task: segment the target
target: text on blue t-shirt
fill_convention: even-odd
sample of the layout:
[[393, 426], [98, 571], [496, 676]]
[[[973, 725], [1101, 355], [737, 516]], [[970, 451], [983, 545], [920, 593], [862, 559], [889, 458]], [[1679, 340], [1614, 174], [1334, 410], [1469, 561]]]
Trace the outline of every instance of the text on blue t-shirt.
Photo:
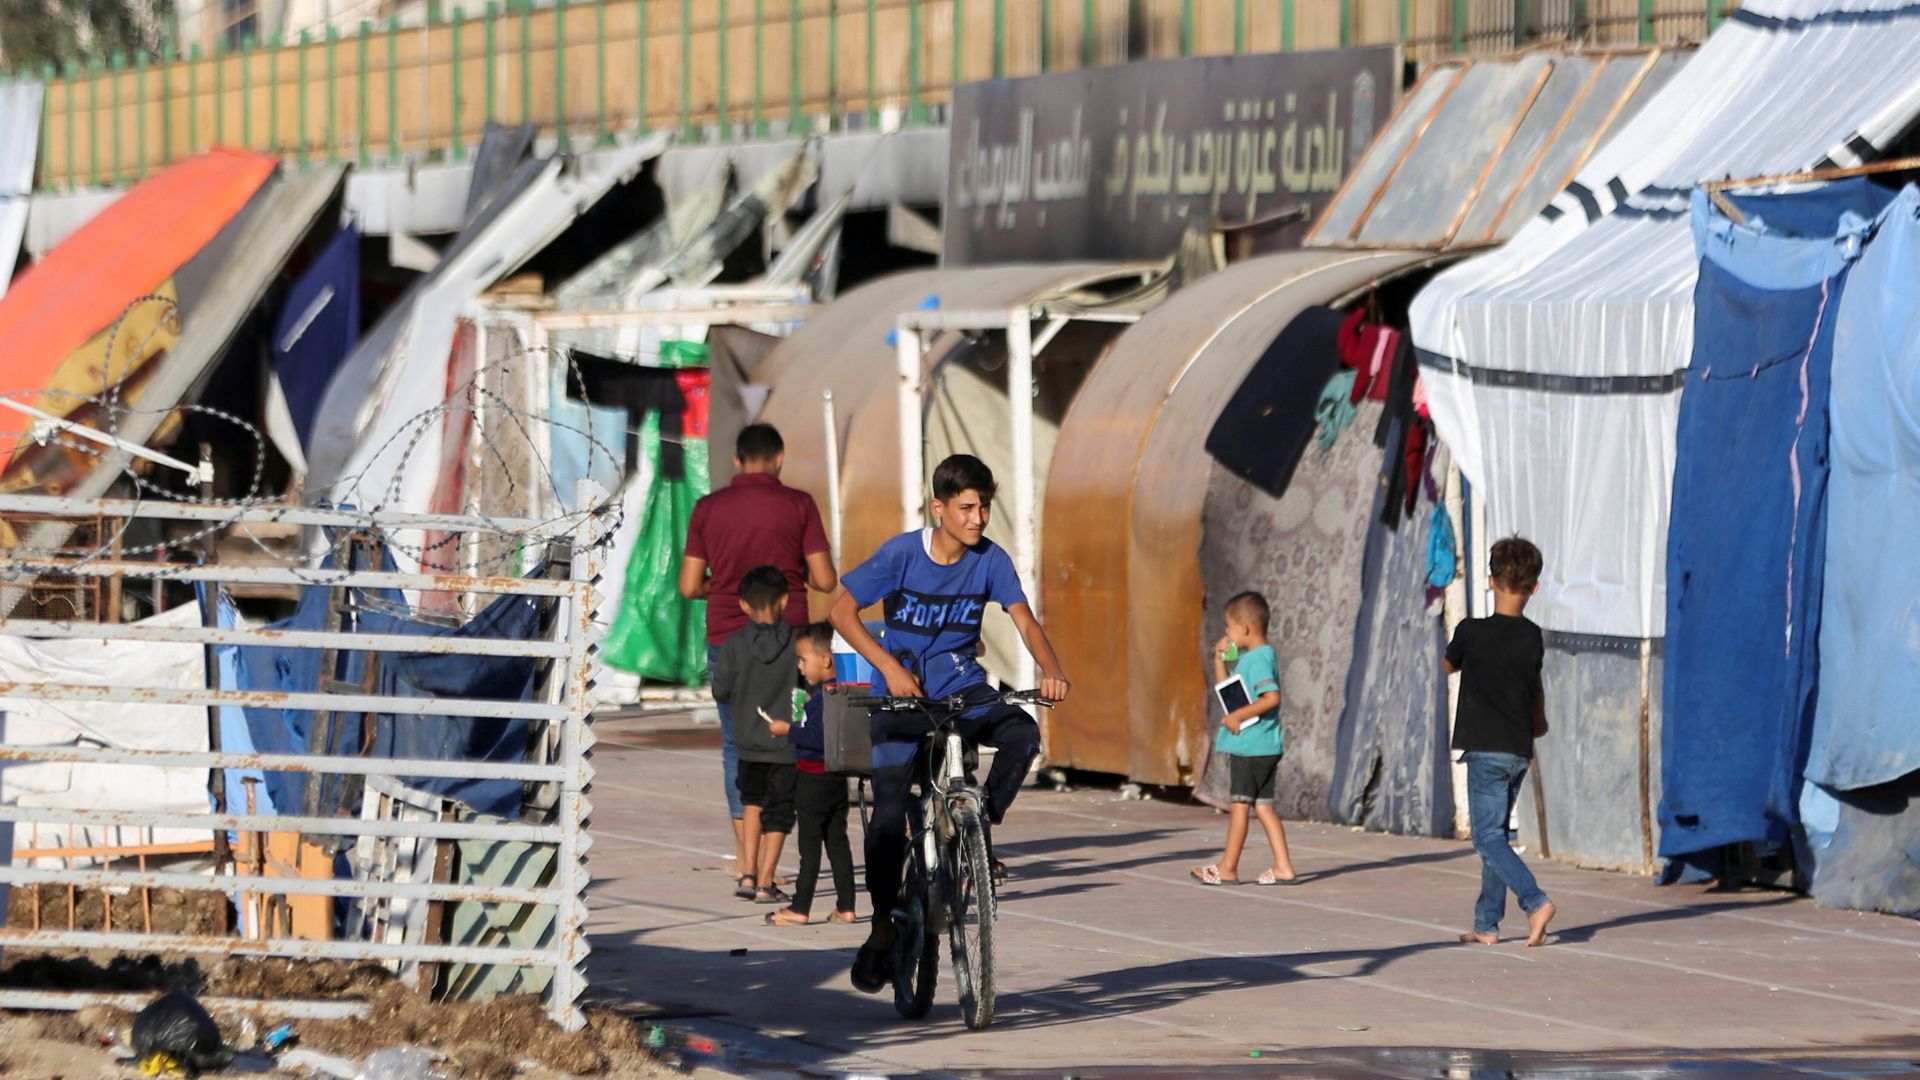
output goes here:
[[957, 563], [944, 566], [934, 561], [928, 550], [931, 530], [904, 533], [886, 542], [871, 558], [843, 575], [842, 582], [861, 609], [882, 602], [886, 629], [885, 647], [921, 681], [923, 691], [931, 698], [945, 697], [987, 681], [977, 657], [982, 620], [988, 602], [1008, 608], [1028, 601], [1009, 554], [988, 539], [964, 549]]

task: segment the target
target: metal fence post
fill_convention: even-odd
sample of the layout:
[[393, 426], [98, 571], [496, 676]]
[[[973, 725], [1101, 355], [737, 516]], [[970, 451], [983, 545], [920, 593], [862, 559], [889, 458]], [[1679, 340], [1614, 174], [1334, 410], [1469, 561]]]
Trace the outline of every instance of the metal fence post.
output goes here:
[[[201, 57], [201, 46], [196, 42], [190, 48], [190, 57], [187, 68], [188, 81], [187, 96], [188, 141], [187, 154], [192, 155], [200, 151], [200, 142], [198, 136], [198, 118], [197, 71]], [[69, 114], [69, 133], [71, 133], [72, 116], [70, 107]], [[71, 146], [69, 146], [69, 160], [71, 161]], [[69, 82], [70, 96], [73, 83]]]
[[1468, 46], [1469, 0], [1454, 0], [1452, 7], [1452, 52], [1457, 53], [1466, 53]]
[[1411, 0], [1399, 0], [1397, 15], [1397, 39], [1404, 44], [1411, 42]]
[[393, 14], [388, 20], [386, 40], [387, 100], [387, 116], [389, 141], [388, 158], [389, 164], [397, 163], [401, 158], [401, 150], [398, 119], [397, 39], [399, 28], [399, 17]]
[[252, 99], [251, 95], [252, 39], [248, 37], [242, 37], [238, 51], [240, 66], [241, 148], [249, 150], [255, 149], [251, 137]]
[[680, 23], [681, 94], [680, 113], [683, 137], [690, 141], [698, 139], [698, 133], [693, 124], [692, 99], [692, 0], [681, 0]]
[[297, 160], [302, 167], [308, 164], [310, 149], [308, 71], [308, 56], [310, 48], [310, 32], [302, 29], [298, 37], [297, 74], [298, 89], [297, 110]]
[[214, 127], [209, 146], [218, 146], [225, 141], [224, 62], [225, 56], [221, 41], [217, 39], [212, 54], [214, 100]]
[[269, 122], [268, 141], [270, 151], [278, 156], [281, 152], [278, 99], [280, 83], [278, 76], [282, 40], [277, 36], [269, 40], [269, 54], [268, 73], [270, 90], [269, 95]]
[[[1195, 44], [1195, 0], [1182, 0], [1181, 7], [1180, 36], [1180, 55], [1185, 56], [1193, 55]], [[1342, 0], [1343, 6], [1346, 0]]]
[[[558, 895], [555, 935], [560, 954], [553, 976], [551, 1008], [556, 1022], [575, 1031], [585, 1024], [577, 1002], [585, 986], [583, 967], [591, 950], [587, 932], [586, 890], [591, 879], [584, 864], [592, 843], [588, 828], [592, 807], [588, 797], [594, 772], [589, 760], [595, 740], [589, 699], [592, 665], [589, 659], [598, 572], [600, 525], [597, 515], [586, 523], [587, 542], [574, 544], [569, 575], [573, 588], [569, 612], [566, 685], [567, 717], [562, 723], [560, 746], [561, 790], [557, 811], [559, 835], [555, 877]], [[582, 480], [576, 492], [576, 505], [590, 505], [592, 485]]]
[[[46, 89], [43, 93], [40, 162], [45, 185], [51, 187], [53, 139], [53, 121], [52, 90], [56, 70], [53, 64], [49, 62], [42, 65], [41, 78]], [[66, 118], [66, 128], [70, 136], [72, 127], [71, 108], [71, 84], [69, 83], [69, 104]], [[72, 170], [70, 142], [65, 176], [70, 177]]]
[[997, 79], [1005, 75], [1006, 0], [993, 0], [992, 53], [992, 76]]
[[790, 57], [790, 109], [789, 132], [794, 133], [804, 130], [804, 98], [802, 42], [802, 17], [800, 0], [790, 0], [790, 30], [789, 35]]
[[465, 21], [464, 11], [461, 6], [455, 5], [452, 10], [452, 21], [449, 26], [451, 36], [450, 45], [450, 86], [451, 94], [450, 117], [451, 155], [455, 162], [465, 159], [465, 149], [462, 136], [463, 121], [462, 68], [463, 55], [462, 51]]
[[1354, 0], [1340, 0], [1339, 14], [1340, 18], [1339, 31], [1340, 35], [1339, 42], [1341, 48], [1346, 48], [1352, 45], [1354, 37]]
[[520, 15], [520, 36], [521, 40], [520, 59], [521, 123], [532, 123], [532, 112], [531, 25], [532, 0], [521, 0]]
[[368, 89], [368, 38], [371, 27], [370, 22], [364, 20], [359, 23], [357, 42], [358, 68], [356, 74], [358, 92], [357, 96], [359, 159], [362, 169], [372, 165], [371, 149], [369, 141], [369, 123], [370, 109]]
[[1235, 0], [1234, 9], [1234, 38], [1233, 51], [1237, 54], [1246, 52], [1246, 15], [1245, 0]]
[[876, 0], [867, 0], [865, 19], [866, 41], [866, 84], [869, 126], [877, 127], [879, 118], [877, 76], [877, 19]]
[[1639, 0], [1637, 20], [1639, 41], [1643, 44], [1652, 44], [1656, 41], [1655, 15], [1654, 0]]
[[101, 176], [99, 165], [99, 102], [101, 75], [101, 62], [96, 56], [89, 63], [89, 179], [91, 188], [100, 186]]
[[752, 125], [755, 137], [763, 139], [767, 137], [768, 131], [764, 110], [764, 88], [763, 84], [764, 68], [764, 0], [754, 0], [753, 27]]
[[909, 123], [916, 124], [923, 122], [925, 118], [921, 97], [921, 89], [923, 80], [921, 39], [922, 35], [922, 12], [920, 0], [907, 0], [909, 20], [909, 29], [907, 37], [907, 46], [909, 50], [908, 115]]
[[149, 159], [147, 115], [148, 97], [147, 87], [150, 55], [143, 51], [135, 57], [137, 109], [135, 122], [136, 130], [136, 177], [143, 179], [147, 176]]
[[595, 0], [594, 9], [596, 33], [596, 80], [597, 144], [604, 146], [614, 143], [608, 123], [607, 89], [606, 0]]
[[483, 107], [485, 124], [496, 120], [497, 98], [497, 18], [500, 10], [492, 0], [488, 0], [484, 14], [484, 34]]
[[337, 114], [337, 78], [336, 63], [337, 29], [329, 24], [324, 33], [326, 80], [326, 127], [327, 159], [330, 164], [338, 164]]
[[839, 114], [840, 106], [839, 83], [839, 34], [838, 11], [840, 0], [827, 0], [828, 26], [827, 103], [830, 128]]
[[565, 24], [567, 0], [554, 0], [555, 37], [554, 42], [555, 64], [554, 88], [555, 106], [555, 123], [558, 148], [564, 153], [570, 150], [570, 137], [568, 125], [566, 81], [566, 64], [567, 42]]
[[649, 18], [649, 0], [636, 0], [638, 68], [637, 75], [637, 132], [644, 136], [650, 128], [648, 114], [650, 51]]
[[1095, 17], [1095, 7], [1094, 0], [1082, 0], [1082, 44], [1081, 67], [1090, 68], [1094, 66], [1096, 57]]
[[952, 0], [952, 53], [949, 86], [950, 93], [964, 81], [964, 55], [965, 15], [964, 0]]
[[1296, 0], [1282, 0], [1281, 9], [1281, 51], [1293, 51], [1295, 46]]
[[730, 112], [730, 14], [727, 0], [717, 0], [717, 56], [716, 121], [719, 137], [724, 140], [732, 139]]
[[122, 175], [122, 124], [124, 76], [126, 59], [123, 53], [116, 51], [110, 59], [113, 91], [111, 97], [112, 118], [111, 129], [112, 146], [110, 158], [112, 183], [118, 185]]

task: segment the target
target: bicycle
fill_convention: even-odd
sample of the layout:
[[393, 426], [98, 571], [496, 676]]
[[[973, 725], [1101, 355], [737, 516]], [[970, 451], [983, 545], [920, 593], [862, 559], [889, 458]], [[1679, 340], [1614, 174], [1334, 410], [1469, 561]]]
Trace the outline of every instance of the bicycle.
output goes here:
[[[947, 936], [964, 1019], [969, 1030], [984, 1030], [995, 1018], [994, 927], [997, 902], [985, 826], [986, 792], [973, 776], [974, 754], [954, 726], [960, 715], [989, 702], [956, 694], [939, 700], [862, 695], [850, 698], [849, 706], [893, 713], [924, 713], [934, 724], [924, 739], [927, 762], [917, 823], [910, 822], [908, 857], [898, 907], [892, 914], [896, 931], [893, 948], [895, 1008], [907, 1019], [923, 1019], [931, 1010], [938, 977], [938, 940], [943, 931]], [[998, 693], [1001, 704], [1051, 706], [1036, 690]]]

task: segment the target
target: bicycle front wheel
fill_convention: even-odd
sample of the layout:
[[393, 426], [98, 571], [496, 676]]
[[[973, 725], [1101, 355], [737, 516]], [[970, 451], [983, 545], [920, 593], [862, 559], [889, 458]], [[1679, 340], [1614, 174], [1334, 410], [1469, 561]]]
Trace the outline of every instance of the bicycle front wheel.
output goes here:
[[949, 917], [948, 929], [953, 967], [965, 1022], [969, 1029], [981, 1030], [993, 1023], [995, 1005], [995, 963], [994, 940], [995, 908], [990, 857], [986, 846], [984, 826], [975, 807], [964, 805], [955, 808], [953, 852], [945, 879]]

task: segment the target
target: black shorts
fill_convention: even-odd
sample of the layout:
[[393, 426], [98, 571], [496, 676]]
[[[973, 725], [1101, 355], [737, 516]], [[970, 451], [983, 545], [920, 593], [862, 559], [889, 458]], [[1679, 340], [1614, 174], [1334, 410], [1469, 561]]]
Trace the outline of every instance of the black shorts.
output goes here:
[[1270, 806], [1274, 805], [1279, 755], [1254, 757], [1229, 755], [1231, 803], [1247, 803]]
[[797, 770], [793, 763], [742, 761], [738, 765], [737, 784], [744, 805], [761, 808], [760, 820], [762, 832], [790, 833], [795, 821], [795, 794]]

